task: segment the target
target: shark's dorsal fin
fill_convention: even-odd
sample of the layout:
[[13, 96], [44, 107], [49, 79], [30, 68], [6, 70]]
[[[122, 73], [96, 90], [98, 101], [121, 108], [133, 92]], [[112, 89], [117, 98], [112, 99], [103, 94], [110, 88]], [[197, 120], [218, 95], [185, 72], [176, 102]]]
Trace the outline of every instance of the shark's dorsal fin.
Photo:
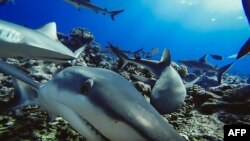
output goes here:
[[171, 61], [171, 57], [170, 52], [167, 48], [165, 48], [162, 55], [160, 62], [160, 63], [164, 63], [165, 64], [170, 65]]
[[55, 22], [51, 22], [44, 25], [44, 26], [36, 30], [39, 32], [53, 39], [54, 40], [58, 40], [57, 33], [56, 23]]
[[206, 61], [207, 54], [206, 54], [200, 58], [199, 61], [200, 62], [201, 62], [205, 63]]

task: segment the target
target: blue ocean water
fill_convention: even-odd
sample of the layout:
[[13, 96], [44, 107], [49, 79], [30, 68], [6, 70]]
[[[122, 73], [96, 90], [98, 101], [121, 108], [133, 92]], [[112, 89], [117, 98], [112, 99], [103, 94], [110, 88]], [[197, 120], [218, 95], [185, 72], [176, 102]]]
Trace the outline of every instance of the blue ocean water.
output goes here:
[[[102, 48], [106, 46], [108, 41], [119, 46], [120, 48], [133, 51], [142, 47], [148, 52], [154, 47], [159, 47], [160, 53], [153, 58], [159, 60], [162, 50], [166, 47], [170, 49], [173, 61], [184, 59], [198, 59], [205, 54], [217, 54], [221, 55], [226, 59], [219, 61], [208, 58], [208, 61], [215, 65], [222, 66], [231, 62], [235, 61], [235, 59], [227, 59], [227, 57], [238, 52], [244, 43], [250, 36], [250, 29], [241, 4], [241, 0], [152, 0], [133, 0], [128, 1], [122, 0], [90, 0], [94, 4], [112, 11], [115, 10], [124, 9], [124, 12], [116, 16], [114, 21], [107, 15], [98, 14], [92, 11], [83, 8], [79, 11], [74, 7], [63, 0], [15, 0], [14, 4], [10, 3], [0, 6], [0, 18], [8, 21], [27, 26], [31, 28], [37, 28], [49, 22], [54, 21], [57, 23], [58, 31], [68, 34], [73, 27], [84, 27], [94, 34], [96, 42], [101, 44]], [[248, 56], [238, 61], [228, 72], [240, 75], [246, 75], [250, 76], [250, 57]]]

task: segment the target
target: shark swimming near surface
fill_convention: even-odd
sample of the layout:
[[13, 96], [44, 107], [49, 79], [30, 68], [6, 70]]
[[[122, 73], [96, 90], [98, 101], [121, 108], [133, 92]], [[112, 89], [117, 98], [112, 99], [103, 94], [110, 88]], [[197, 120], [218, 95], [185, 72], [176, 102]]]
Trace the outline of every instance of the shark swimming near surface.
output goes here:
[[74, 6], [75, 6], [79, 11], [81, 6], [82, 7], [95, 11], [97, 13], [101, 13], [110, 15], [110, 16], [113, 21], [115, 20], [115, 16], [120, 13], [124, 11], [123, 9], [121, 10], [112, 11], [108, 11], [106, 8], [101, 8], [91, 3], [90, 0], [63, 0], [66, 2]]
[[9, 2], [15, 3], [14, 2], [14, 0], [0, 0], [0, 5], [3, 5]]
[[110, 43], [109, 44], [109, 45], [112, 50], [119, 58], [121, 62], [119, 69], [122, 69], [126, 64], [131, 63], [132, 63], [143, 66], [156, 76], [157, 81], [154, 85], [150, 99], [150, 102], [156, 110], [162, 114], [166, 114], [168, 113], [175, 112], [184, 102], [184, 101], [186, 94], [186, 89], [181, 78], [175, 69], [170, 65], [171, 63], [171, 58], [169, 50], [167, 49], [164, 50], [162, 57], [160, 61], [141, 59], [133, 59], [129, 58], [116, 47]]
[[85, 46], [81, 48], [73, 53], [70, 49], [65, 46], [58, 40], [56, 32], [56, 24], [53, 22], [47, 24], [40, 28], [36, 30], [30, 29], [13, 23], [2, 20], [0, 20], [0, 57], [21, 57], [39, 59], [51, 61], [57, 63], [63, 63], [75, 60], [85, 48]]
[[221, 83], [222, 76], [224, 72], [225, 72], [230, 68], [233, 63], [231, 63], [227, 65], [226, 65], [219, 69], [211, 64], [207, 63], [206, 59], [207, 57], [207, 55], [205, 55], [198, 60], [179, 60], [177, 61], [187, 66], [188, 67], [199, 70], [212, 72], [216, 72], [217, 74], [217, 78], [219, 83]]
[[[50, 115], [59, 116], [63, 118], [77, 131], [87, 139], [87, 141], [101, 141], [105, 140], [118, 141], [185, 141], [150, 104], [139, 93], [131, 83], [118, 74], [112, 71], [100, 68], [95, 68], [79, 66], [68, 67], [55, 75], [53, 79], [44, 84], [37, 83], [14, 67], [0, 60], [0, 72], [10, 75], [14, 78], [14, 85], [17, 91], [15, 94], [20, 95], [20, 100], [17, 105], [12, 108], [13, 109], [30, 104], [37, 104], [42, 108], [47, 110]], [[4, 107], [0, 107], [1, 110]]]

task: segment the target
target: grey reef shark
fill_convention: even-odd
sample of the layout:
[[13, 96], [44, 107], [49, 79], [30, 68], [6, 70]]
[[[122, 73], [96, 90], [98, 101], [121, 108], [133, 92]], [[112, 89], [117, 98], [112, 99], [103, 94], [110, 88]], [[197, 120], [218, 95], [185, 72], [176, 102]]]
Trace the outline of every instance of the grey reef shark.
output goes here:
[[[250, 38], [248, 38], [248, 39], [242, 47], [238, 53], [236, 59], [239, 59], [247, 55], [250, 55]], [[244, 10], [246, 16], [249, 24], [250, 24], [250, 1], [248, 0], [242, 0], [242, 3]]]
[[80, 53], [85, 49], [85, 45], [74, 52], [74, 53], [60, 42], [57, 37], [57, 31], [55, 22], [51, 22], [47, 24], [42, 27], [35, 30], [31, 29], [9, 22], [0, 19], [0, 57], [21, 57], [39, 59], [45, 60], [57, 63], [74, 63], [76, 59], [80, 56]]
[[[95, 68], [80, 66], [69, 67], [56, 74], [53, 79], [44, 84], [37, 83], [14, 67], [0, 60], [0, 72], [10, 75], [14, 78], [15, 95], [19, 95], [19, 102], [11, 108], [13, 109], [30, 104], [38, 104], [41, 108], [47, 110], [51, 116], [60, 116], [67, 121], [72, 127], [89, 141], [101, 141], [105, 140], [118, 141], [184, 141], [184, 138], [179, 135], [173, 128], [144, 98], [135, 88], [130, 82], [118, 74], [110, 70], [99, 68]], [[3, 108], [8, 108], [8, 106]]]
[[184, 102], [184, 101], [186, 94], [186, 89], [181, 78], [177, 72], [171, 65], [171, 58], [169, 50], [166, 47], [162, 55], [162, 57], [160, 61], [153, 60], [139, 59], [133, 59], [129, 58], [116, 47], [110, 43], [109, 44], [109, 45], [112, 50], [119, 58], [121, 62], [119, 69], [121, 69], [126, 65], [129, 63], [133, 63], [139, 65], [140, 65], [147, 69], [156, 76], [157, 81], [155, 83], [153, 87], [151, 96], [150, 97], [150, 102], [157, 111], [162, 114], [166, 114], [168, 113], [175, 112]]
[[91, 3], [90, 0], [63, 0], [66, 2], [74, 6], [79, 10], [80, 10], [80, 7], [86, 8], [91, 10], [97, 13], [101, 13], [105, 15], [106, 14], [110, 15], [110, 16], [113, 21], [115, 20], [115, 16], [120, 13], [124, 11], [124, 9], [121, 10], [109, 11], [105, 8], [101, 8]]
[[217, 74], [217, 78], [219, 85], [221, 82], [222, 76], [224, 72], [225, 72], [231, 67], [233, 63], [228, 64], [224, 66], [219, 69], [213, 65], [209, 63], [206, 61], [207, 55], [205, 55], [198, 60], [179, 60], [177, 61], [185, 65], [190, 68], [198, 70], [212, 72], [216, 72]]
[[0, 0], [0, 5], [3, 5], [9, 2], [15, 3], [14, 2], [14, 0]]

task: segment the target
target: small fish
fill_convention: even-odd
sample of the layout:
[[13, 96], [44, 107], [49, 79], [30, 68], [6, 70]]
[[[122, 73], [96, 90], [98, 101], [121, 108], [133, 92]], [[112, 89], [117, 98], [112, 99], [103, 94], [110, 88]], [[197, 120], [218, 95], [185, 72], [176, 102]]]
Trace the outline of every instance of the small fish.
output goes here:
[[153, 55], [158, 54], [159, 53], [159, 49], [157, 47], [153, 47], [150, 52], [143, 52], [145, 51], [142, 52], [143, 56], [147, 59], [151, 59]]
[[219, 60], [223, 60], [223, 57], [221, 55], [211, 54], [209, 55], [214, 59]]

